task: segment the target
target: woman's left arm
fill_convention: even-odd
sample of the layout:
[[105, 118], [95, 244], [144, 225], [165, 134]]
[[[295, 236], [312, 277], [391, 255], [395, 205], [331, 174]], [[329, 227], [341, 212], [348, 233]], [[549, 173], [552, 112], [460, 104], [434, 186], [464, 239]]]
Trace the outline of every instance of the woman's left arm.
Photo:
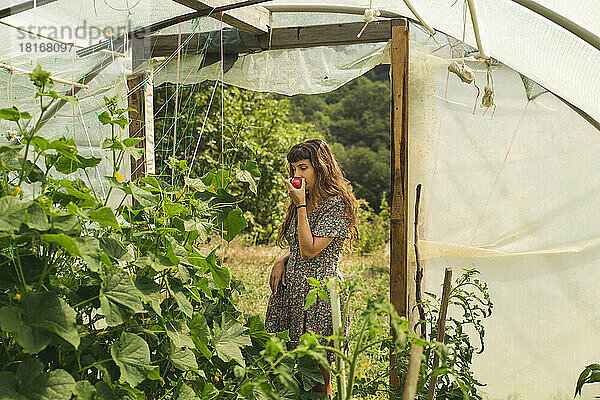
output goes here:
[[302, 259], [305, 260], [313, 258], [318, 255], [321, 251], [329, 245], [333, 239], [333, 237], [323, 237], [313, 236], [308, 220], [305, 186], [305, 181], [302, 177], [302, 185], [300, 189], [297, 189], [292, 186], [289, 180], [286, 180], [286, 185], [290, 196], [293, 202], [296, 207], [301, 206], [300, 208], [297, 208], [297, 221], [299, 242], [300, 254]]
[[313, 235], [309, 225], [307, 211], [306, 207], [302, 207], [297, 210], [298, 226], [298, 233], [300, 253], [302, 259], [305, 260], [314, 258], [333, 241], [334, 237], [319, 237]]

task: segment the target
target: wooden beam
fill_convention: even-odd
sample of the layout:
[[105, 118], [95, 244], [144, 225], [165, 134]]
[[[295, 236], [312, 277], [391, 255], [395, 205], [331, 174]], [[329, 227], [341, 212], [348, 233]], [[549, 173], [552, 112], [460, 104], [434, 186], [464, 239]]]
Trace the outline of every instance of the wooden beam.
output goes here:
[[[408, 304], [408, 259], [407, 255], [408, 245], [408, 116], [408, 61], [409, 39], [408, 24], [402, 25], [392, 25], [392, 38], [391, 82], [392, 88], [390, 145], [391, 143], [391, 189], [392, 197], [390, 213], [390, 300], [399, 315], [408, 319], [409, 315]], [[399, 380], [395, 370], [390, 377], [391, 388], [399, 388]], [[390, 363], [393, 369], [396, 365], [396, 354], [390, 354]]]
[[[452, 280], [452, 267], [446, 267], [442, 295], [438, 316], [436, 342], [444, 343], [445, 337], [445, 331], [447, 312], [451, 290]], [[435, 398], [437, 380], [437, 376], [433, 376], [430, 381], [427, 399], [430, 400], [434, 400]], [[439, 354], [436, 352], [434, 356], [432, 371], [438, 368], [440, 363]]]
[[[273, 29], [271, 34], [258, 36], [259, 42], [261, 46], [264, 50], [273, 49], [282, 49], [301, 48], [321, 46], [344, 45], [363, 43], [385, 42], [391, 38], [391, 20], [383, 20], [369, 23], [360, 38], [356, 36], [364, 26], [364, 22], [321, 25], [300, 27], [278, 28]], [[398, 23], [405, 24], [405, 20], [397, 19]]]
[[[362, 29], [364, 22], [287, 28], [273, 28], [272, 35], [266, 34], [257, 36], [258, 42], [257, 48], [250, 50], [288, 49], [363, 43], [386, 42], [391, 38], [391, 29], [393, 21], [401, 26], [407, 22], [402, 19], [397, 20], [387, 20], [372, 22], [367, 27], [359, 39], [355, 36]], [[150, 42], [145, 45], [149, 47], [149, 57], [166, 57], [174, 53], [178, 47], [178, 34], [158, 35], [150, 37]], [[182, 34], [181, 42], [186, 43], [181, 52], [186, 55], [201, 54], [208, 36], [206, 33]]]
[[33, 9], [35, 5], [36, 8], [58, 1], [59, 0], [37, 0], [37, 2], [32, 1], [28, 1], [9, 7], [0, 10], [0, 19], [8, 17], [23, 12]]
[[[253, 34], [268, 33], [271, 19], [271, 14], [269, 10], [264, 7], [257, 5], [249, 5], [242, 8], [226, 11], [223, 15], [223, 22], [229, 25]], [[239, 1], [233, 0], [174, 0], [174, 1], [197, 11], [203, 11], [239, 3]], [[221, 19], [220, 13], [212, 13], [212, 17], [219, 20]], [[265, 1], [256, 1], [259, 3]]]
[[[129, 130], [129, 137], [134, 138], [145, 138], [145, 123], [144, 100], [144, 92], [145, 84], [143, 75], [139, 75], [135, 77], [128, 78], [127, 82], [129, 94], [128, 95], [128, 107], [134, 110], [129, 112], [130, 123], [128, 128]], [[130, 156], [130, 177], [132, 181], [140, 177], [145, 176], [145, 155], [137, 160]], [[145, 148], [145, 139], [136, 144], [140, 148]]]

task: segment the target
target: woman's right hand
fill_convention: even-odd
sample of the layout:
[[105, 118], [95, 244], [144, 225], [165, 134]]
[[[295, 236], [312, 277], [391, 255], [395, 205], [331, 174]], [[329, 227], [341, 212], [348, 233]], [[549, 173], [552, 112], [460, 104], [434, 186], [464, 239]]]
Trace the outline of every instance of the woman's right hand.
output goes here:
[[270, 277], [270, 281], [269, 281], [272, 292], [276, 294], [278, 290], [279, 284], [285, 285], [285, 262], [279, 260], [274, 263], [272, 268]]

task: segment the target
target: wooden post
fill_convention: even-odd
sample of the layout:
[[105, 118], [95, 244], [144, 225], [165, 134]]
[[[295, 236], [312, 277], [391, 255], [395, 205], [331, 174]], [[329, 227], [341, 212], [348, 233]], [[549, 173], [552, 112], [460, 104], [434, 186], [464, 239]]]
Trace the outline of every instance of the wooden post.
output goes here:
[[[129, 137], [134, 138], [145, 138], [145, 124], [144, 101], [144, 75], [138, 75], [127, 80], [128, 88], [128, 107], [134, 110], [129, 112], [129, 117], [130, 121], [129, 128]], [[131, 176], [132, 181], [140, 177], [145, 176], [145, 156], [143, 156], [137, 160], [130, 156]], [[140, 148], [145, 148], [145, 140], [141, 140], [136, 146]]]
[[[392, 195], [390, 215], [390, 299], [399, 315], [408, 318], [408, 266], [407, 262], [408, 224], [408, 119], [407, 111], [408, 85], [408, 64], [409, 32], [406, 20], [397, 20], [392, 26], [391, 82], [392, 86], [391, 115], [391, 135], [390, 139], [391, 151], [391, 191]], [[390, 377], [390, 383], [393, 389], [399, 387], [399, 380], [397, 375], [394, 371]], [[390, 364], [393, 369], [396, 364], [396, 358], [394, 354], [390, 354]]]
[[[436, 340], [443, 343], [445, 336], [445, 325], [451, 289], [452, 277], [452, 268], [446, 268], [443, 287], [442, 296], [438, 318]], [[432, 400], [435, 398], [436, 385], [437, 381], [437, 376], [432, 376], [430, 384], [427, 399]], [[439, 365], [439, 356], [436, 352], [434, 356], [432, 371], [436, 369]]]

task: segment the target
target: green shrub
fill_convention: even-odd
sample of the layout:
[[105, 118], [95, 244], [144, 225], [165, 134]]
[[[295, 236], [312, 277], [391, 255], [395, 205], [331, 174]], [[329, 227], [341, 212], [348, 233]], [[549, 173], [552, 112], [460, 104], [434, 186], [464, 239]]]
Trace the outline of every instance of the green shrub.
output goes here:
[[358, 223], [357, 226], [359, 238], [355, 246], [360, 254], [368, 254], [381, 249], [389, 240], [389, 234], [390, 224], [389, 220], [390, 214], [385, 192], [384, 192], [381, 199], [380, 210], [378, 214], [374, 212], [373, 208], [369, 205], [367, 201], [363, 199], [359, 199]]

